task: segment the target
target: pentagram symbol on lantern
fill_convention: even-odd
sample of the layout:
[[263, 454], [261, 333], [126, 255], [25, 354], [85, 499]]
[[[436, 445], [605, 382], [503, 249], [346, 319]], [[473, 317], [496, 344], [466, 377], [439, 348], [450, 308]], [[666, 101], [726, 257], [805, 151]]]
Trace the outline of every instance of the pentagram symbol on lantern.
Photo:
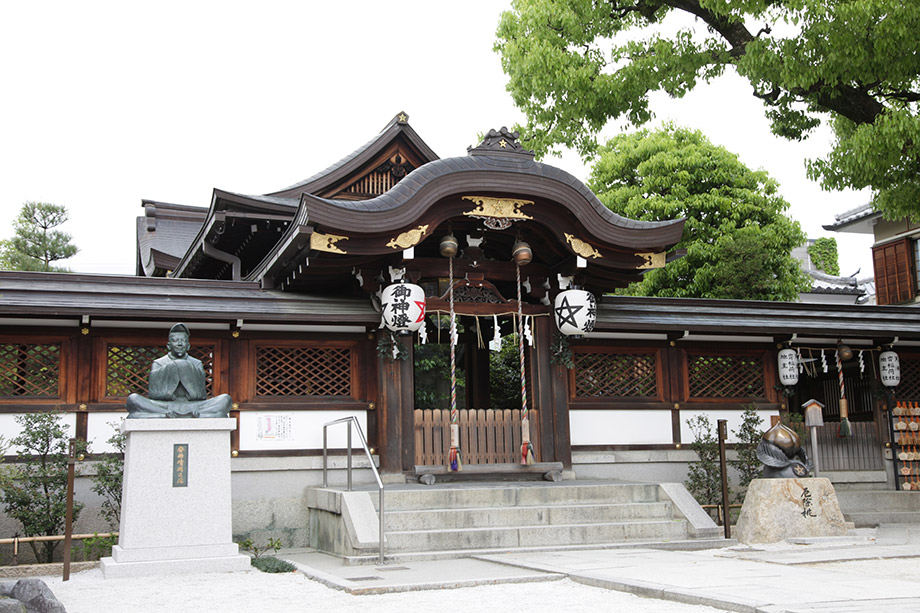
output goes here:
[[579, 325], [575, 318], [577, 313], [584, 308], [584, 305], [570, 305], [567, 296], [564, 296], [562, 300], [555, 310], [560, 327], [564, 324], [568, 324], [579, 329]]

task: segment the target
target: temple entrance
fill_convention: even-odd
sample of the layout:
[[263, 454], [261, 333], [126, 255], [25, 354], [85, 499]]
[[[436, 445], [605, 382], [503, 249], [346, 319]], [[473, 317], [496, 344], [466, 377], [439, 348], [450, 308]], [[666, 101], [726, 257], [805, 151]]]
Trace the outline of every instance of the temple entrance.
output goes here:
[[[458, 343], [455, 349], [455, 373], [460, 443], [464, 465], [519, 464], [522, 446], [520, 357], [517, 334], [511, 317], [465, 316], [458, 318]], [[442, 317], [444, 329], [438, 329], [434, 341], [414, 347], [414, 437], [416, 466], [442, 466], [446, 464], [450, 447], [451, 399], [450, 346], [447, 336], [448, 318]], [[525, 359], [531, 440], [539, 440], [539, 414], [533, 407], [530, 386], [530, 361], [525, 352]], [[535, 459], [540, 460], [540, 450], [537, 446]], [[496, 335], [495, 323], [500, 326]]]

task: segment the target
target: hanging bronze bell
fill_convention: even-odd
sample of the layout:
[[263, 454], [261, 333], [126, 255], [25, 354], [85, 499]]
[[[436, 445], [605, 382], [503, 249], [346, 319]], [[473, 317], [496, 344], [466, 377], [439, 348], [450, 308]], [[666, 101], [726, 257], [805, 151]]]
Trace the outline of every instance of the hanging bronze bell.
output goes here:
[[452, 258], [456, 256], [459, 250], [459, 245], [457, 239], [452, 234], [448, 234], [441, 239], [439, 246], [439, 252], [444, 257]]
[[519, 267], [530, 263], [533, 258], [533, 253], [528, 243], [519, 240], [514, 243], [512, 250], [512, 259]]

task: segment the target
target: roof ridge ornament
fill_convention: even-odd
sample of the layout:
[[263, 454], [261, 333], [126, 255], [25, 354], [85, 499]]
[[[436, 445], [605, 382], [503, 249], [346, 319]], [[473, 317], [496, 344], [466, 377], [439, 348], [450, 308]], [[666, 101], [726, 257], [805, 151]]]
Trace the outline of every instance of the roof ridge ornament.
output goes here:
[[476, 147], [468, 147], [468, 155], [494, 155], [495, 153], [508, 154], [525, 155], [531, 158], [534, 158], [534, 151], [530, 150], [525, 150], [518, 140], [521, 137], [517, 131], [511, 131], [506, 127], [503, 126], [500, 130], [490, 130], [485, 136], [480, 144]]

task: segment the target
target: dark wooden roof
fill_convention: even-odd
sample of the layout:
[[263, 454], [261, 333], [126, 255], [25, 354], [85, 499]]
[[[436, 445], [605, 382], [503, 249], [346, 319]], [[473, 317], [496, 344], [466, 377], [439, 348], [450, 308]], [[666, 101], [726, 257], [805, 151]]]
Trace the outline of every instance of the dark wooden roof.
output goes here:
[[595, 331], [662, 332], [680, 333], [687, 330], [697, 333], [725, 335], [772, 336], [780, 337], [794, 334], [811, 337], [889, 339], [897, 336], [902, 340], [920, 340], [920, 319], [915, 308], [886, 306], [816, 304], [752, 301], [604, 296], [598, 303], [598, 318]]
[[407, 148], [420, 165], [438, 159], [437, 154], [428, 146], [408, 123], [408, 115], [401, 111], [390, 121], [378, 135], [350, 154], [322, 171], [304, 180], [269, 195], [298, 200], [301, 193], [322, 194], [337, 184], [341, 183], [373, 161], [396, 143], [400, 143]]
[[169, 271], [173, 270], [194, 240], [208, 214], [208, 208], [181, 205], [150, 200], [142, 200], [146, 214], [137, 218], [136, 227], [137, 249], [137, 274], [145, 276], [164, 276]]
[[253, 322], [296, 324], [321, 323], [353, 323], [377, 327], [380, 317], [368, 299], [336, 298], [262, 290], [257, 283], [205, 280], [55, 273], [32, 273], [0, 271], [0, 317], [61, 318], [82, 317], [135, 320], [146, 319], [170, 321], [216, 321], [232, 323], [237, 319]]

